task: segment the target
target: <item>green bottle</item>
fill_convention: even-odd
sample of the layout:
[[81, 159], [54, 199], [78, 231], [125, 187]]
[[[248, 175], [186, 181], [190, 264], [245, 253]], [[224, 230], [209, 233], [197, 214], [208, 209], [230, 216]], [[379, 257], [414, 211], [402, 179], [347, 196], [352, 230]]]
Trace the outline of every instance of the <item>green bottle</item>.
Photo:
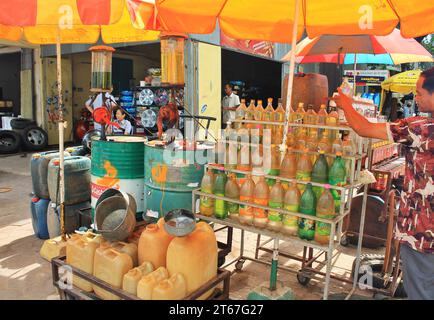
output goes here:
[[[306, 188], [301, 198], [300, 203], [300, 212], [307, 215], [316, 216], [316, 199], [315, 194], [312, 187], [312, 184], [308, 183]], [[299, 218], [298, 227], [298, 234], [301, 239], [308, 240], [313, 240], [315, 235], [315, 221], [313, 220], [303, 218]]]
[[[225, 173], [223, 172], [219, 172], [216, 177], [215, 179], [214, 188], [214, 195], [224, 197], [225, 195], [225, 188], [227, 181], [227, 177]], [[218, 199], [217, 200], [216, 198], [214, 208], [215, 206], [214, 214], [217, 218], [224, 219], [228, 216], [228, 214], [226, 206], [226, 201]]]
[[[327, 184], [328, 182], [328, 164], [324, 154], [324, 151], [320, 151], [319, 154], [320, 154], [315, 163], [312, 170], [312, 182]], [[323, 192], [324, 188], [315, 186], [314, 185], [313, 189], [315, 193], [316, 199], [320, 199], [319, 198]]]
[[[330, 185], [337, 186], [344, 186], [346, 183], [346, 171], [345, 164], [342, 158], [342, 153], [337, 151], [336, 157], [329, 171], [328, 181]], [[335, 208], [336, 212], [339, 212], [341, 203], [340, 202], [340, 192], [336, 190], [332, 189], [332, 194], [335, 200]]]

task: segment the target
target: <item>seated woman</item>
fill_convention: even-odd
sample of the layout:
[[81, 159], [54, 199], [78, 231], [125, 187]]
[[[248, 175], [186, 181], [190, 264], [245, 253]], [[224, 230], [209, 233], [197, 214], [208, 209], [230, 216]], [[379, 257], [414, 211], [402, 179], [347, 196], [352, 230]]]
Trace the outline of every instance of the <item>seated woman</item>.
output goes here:
[[126, 115], [125, 111], [123, 109], [119, 108], [120, 109], [117, 109], [115, 114], [116, 118], [114, 122], [118, 124], [119, 128], [115, 126], [112, 126], [112, 133], [116, 135], [131, 135], [133, 132], [133, 128], [130, 121], [129, 121], [125, 119]]

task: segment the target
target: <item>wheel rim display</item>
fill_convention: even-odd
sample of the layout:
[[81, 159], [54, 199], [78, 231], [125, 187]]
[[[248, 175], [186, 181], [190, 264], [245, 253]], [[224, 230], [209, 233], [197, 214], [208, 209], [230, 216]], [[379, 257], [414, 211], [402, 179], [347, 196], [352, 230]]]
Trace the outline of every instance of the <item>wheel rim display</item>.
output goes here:
[[30, 143], [34, 145], [41, 145], [44, 143], [45, 139], [44, 135], [38, 130], [34, 129], [31, 130], [30, 129], [27, 135], [27, 138]]

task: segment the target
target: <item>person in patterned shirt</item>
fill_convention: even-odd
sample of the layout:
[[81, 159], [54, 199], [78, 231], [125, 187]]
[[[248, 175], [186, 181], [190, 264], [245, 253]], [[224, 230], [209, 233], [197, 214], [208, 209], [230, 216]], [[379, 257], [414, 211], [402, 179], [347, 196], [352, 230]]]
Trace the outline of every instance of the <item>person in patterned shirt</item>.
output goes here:
[[[402, 119], [393, 123], [371, 123], [352, 107], [353, 102], [352, 98], [345, 95], [339, 88], [339, 95], [335, 99], [338, 106], [344, 111], [348, 124], [361, 136], [372, 138], [394, 141], [402, 144], [406, 160], [406, 166], [404, 182], [404, 188], [400, 196], [400, 205], [397, 222], [395, 228], [395, 236], [401, 243], [401, 258], [403, 269], [403, 275], [404, 287], [409, 299], [434, 299], [434, 216], [433, 212], [434, 204], [434, 156], [434, 123], [432, 117], [422, 117], [418, 116]], [[434, 110], [434, 68], [421, 73], [416, 85], [416, 102], [420, 112], [432, 114]]]

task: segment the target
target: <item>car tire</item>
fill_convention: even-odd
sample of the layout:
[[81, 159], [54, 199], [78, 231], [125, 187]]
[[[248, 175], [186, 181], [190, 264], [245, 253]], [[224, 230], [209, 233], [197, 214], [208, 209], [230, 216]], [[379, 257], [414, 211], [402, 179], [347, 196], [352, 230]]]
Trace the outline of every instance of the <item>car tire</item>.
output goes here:
[[12, 119], [10, 123], [12, 129], [14, 129], [19, 130], [24, 129], [30, 126], [35, 126], [37, 125], [36, 121], [30, 119], [22, 118], [15, 118], [17, 119]]
[[20, 136], [17, 132], [10, 130], [0, 130], [0, 154], [4, 154], [15, 153], [20, 149], [21, 144], [21, 140]]
[[37, 126], [30, 126], [26, 128], [19, 131], [24, 148], [31, 151], [40, 151], [46, 148], [48, 144], [48, 135], [45, 130]]

